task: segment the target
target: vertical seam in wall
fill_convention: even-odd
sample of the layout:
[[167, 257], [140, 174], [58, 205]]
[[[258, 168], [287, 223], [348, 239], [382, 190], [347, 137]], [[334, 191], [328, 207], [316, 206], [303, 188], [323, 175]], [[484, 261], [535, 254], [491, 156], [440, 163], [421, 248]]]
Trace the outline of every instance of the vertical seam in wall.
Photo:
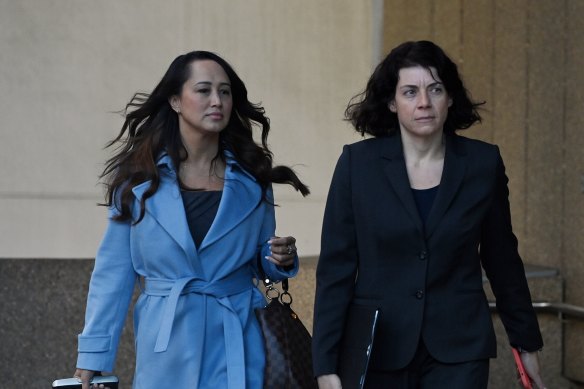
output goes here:
[[525, 14], [526, 19], [525, 50], [524, 54], [525, 56], [525, 66], [526, 76], [525, 80], [526, 84], [525, 114], [524, 123], [525, 121], [524, 134], [524, 167], [525, 165], [524, 174], [524, 207], [525, 211], [524, 216], [524, 235], [528, 243], [530, 241], [528, 220], [529, 210], [529, 198], [528, 193], [529, 185], [528, 181], [529, 173], [528, 157], [529, 151], [529, 116], [530, 112], [529, 107], [529, 100], [530, 92], [529, 88], [530, 80], [529, 52], [531, 43], [530, 38], [531, 19], [530, 21], [531, 12], [530, 14], [531, 5], [529, 0], [527, 0], [526, 15]]
[[430, 33], [431, 39], [435, 41], [436, 40], [435, 31], [435, 26], [436, 22], [435, 17], [436, 13], [435, 12], [435, 0], [431, 2], [430, 9]]
[[562, 184], [561, 189], [561, 194], [562, 198], [561, 203], [561, 217], [560, 221], [561, 225], [560, 242], [560, 269], [563, 269], [566, 256], [565, 240], [566, 228], [566, 176], [567, 165], [566, 163], [567, 127], [567, 89], [568, 51], [569, 45], [568, 36], [569, 36], [568, 15], [569, 9], [568, 0], [564, 0], [564, 11], [563, 18], [564, 22], [563, 37], [562, 41], [563, 43], [563, 67], [562, 71], [563, 75], [562, 80], [562, 134], [561, 179]]
[[[185, 37], [186, 33], [185, 30], [188, 23], [187, 18], [192, 14], [191, 10], [190, 1], [186, 0], [183, 0], [180, 7], [182, 12], [182, 17], [178, 20], [180, 20], [179, 46], [181, 51], [191, 51], [189, 50], [185, 50]], [[191, 32], [189, 30], [189, 35]]]
[[497, 44], [496, 23], [496, 0], [491, 0], [491, 22], [492, 20], [491, 29], [492, 42], [491, 51], [491, 64], [490, 81], [490, 85], [491, 110], [491, 134], [490, 138], [493, 143], [496, 143], [495, 135], [496, 133], [495, 129], [496, 105], [494, 104], [496, 96], [495, 83], [496, 50], [495, 48]]
[[464, 26], [464, 0], [461, 0], [459, 4], [460, 4], [460, 8], [459, 17], [460, 19], [459, 23], [460, 27], [459, 32], [459, 61], [460, 72], [464, 73], [464, 32], [463, 34]]
[[383, 56], [384, 44], [384, 22], [385, 0], [372, 0], [370, 4], [371, 6], [371, 19], [372, 17], [371, 30], [372, 41], [371, 48], [372, 52], [371, 57], [372, 64], [371, 68], [374, 69], [381, 60]]

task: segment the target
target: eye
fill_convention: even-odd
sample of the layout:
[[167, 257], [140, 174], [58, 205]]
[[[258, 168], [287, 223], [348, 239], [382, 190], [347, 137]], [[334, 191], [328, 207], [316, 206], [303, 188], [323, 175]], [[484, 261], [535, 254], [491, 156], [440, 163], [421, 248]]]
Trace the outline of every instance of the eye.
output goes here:
[[435, 86], [430, 89], [430, 93], [437, 95], [442, 94], [444, 90], [442, 87], [439, 86]]
[[403, 94], [404, 96], [409, 97], [415, 96], [415, 90], [412, 89], [408, 89], [403, 92]]
[[196, 90], [196, 93], [204, 94], [208, 94], [210, 91], [210, 89], [208, 88], [200, 88]]
[[230, 96], [231, 94], [231, 90], [229, 89], [224, 89], [220, 91], [221, 94], [226, 96]]

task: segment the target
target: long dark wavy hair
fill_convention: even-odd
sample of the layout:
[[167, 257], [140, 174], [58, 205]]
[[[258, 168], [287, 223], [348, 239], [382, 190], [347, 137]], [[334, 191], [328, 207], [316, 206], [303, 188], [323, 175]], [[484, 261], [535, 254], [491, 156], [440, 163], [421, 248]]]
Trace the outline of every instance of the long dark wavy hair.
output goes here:
[[401, 44], [392, 50], [376, 68], [368, 81], [365, 91], [354, 96], [350, 101], [345, 111], [345, 119], [351, 122], [357, 131], [363, 135], [367, 134], [377, 137], [389, 135], [400, 129], [397, 114], [389, 110], [388, 105], [395, 97], [396, 89], [399, 78], [399, 71], [403, 68], [420, 66], [430, 70], [431, 67], [435, 68], [449, 96], [452, 100], [444, 126], [444, 133], [451, 133], [460, 129], [467, 129], [476, 122], [481, 122], [481, 117], [476, 109], [485, 102], [473, 102], [460, 77], [456, 65], [439, 46], [429, 41], [409, 41]]
[[[270, 125], [263, 107], [248, 100], [246, 86], [228, 63], [216, 54], [206, 51], [194, 51], [178, 56], [170, 65], [164, 76], [151, 93], [136, 92], [122, 112], [126, 118], [119, 133], [106, 147], [116, 146], [114, 154], [106, 163], [104, 170], [100, 176], [106, 187], [106, 197], [105, 206], [115, 206], [119, 212], [113, 218], [120, 221], [131, 220], [132, 188], [146, 181], [152, 182], [144, 194], [140, 206], [140, 216], [135, 222], [142, 220], [145, 212], [145, 200], [156, 192], [160, 183], [160, 173], [156, 165], [156, 159], [164, 150], [170, 157], [178, 170], [181, 162], [187, 158], [187, 153], [180, 136], [177, 113], [170, 106], [169, 97], [180, 94], [183, 86], [191, 75], [191, 65], [194, 61], [211, 60], [219, 64], [226, 73], [230, 81], [233, 103], [232, 113], [225, 129], [220, 133], [218, 157], [224, 160], [224, 151], [229, 150], [240, 164], [255, 177], [262, 189], [264, 199], [269, 185], [273, 183], [289, 184], [305, 196], [309, 194], [309, 188], [302, 183], [292, 169], [286, 166], [273, 166], [273, 155], [268, 146], [267, 141]], [[261, 145], [253, 141], [253, 126], [261, 126]]]

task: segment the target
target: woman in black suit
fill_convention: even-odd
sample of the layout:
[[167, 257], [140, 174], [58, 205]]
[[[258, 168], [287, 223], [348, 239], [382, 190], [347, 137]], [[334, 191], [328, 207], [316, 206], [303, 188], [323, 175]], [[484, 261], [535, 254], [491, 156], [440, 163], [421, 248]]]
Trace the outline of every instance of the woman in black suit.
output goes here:
[[362, 135], [371, 135], [368, 139], [345, 147], [336, 167], [328, 196], [323, 225], [321, 252], [318, 265], [313, 338], [314, 369], [321, 389], [342, 388], [337, 369], [340, 344], [349, 305], [356, 304], [377, 307], [381, 313], [365, 383], [365, 388], [449, 388], [474, 389], [487, 387], [490, 358], [496, 357], [496, 340], [482, 281], [481, 265], [496, 297], [498, 310], [512, 346], [523, 350], [521, 357], [530, 376], [539, 388], [543, 388], [537, 353], [543, 344], [511, 222], [505, 169], [497, 146], [459, 136], [454, 131], [467, 128], [481, 119], [460, 78], [456, 66], [437, 45], [427, 41], [405, 43], [395, 48], [374, 71], [364, 92], [352, 99], [346, 111], [346, 117]]

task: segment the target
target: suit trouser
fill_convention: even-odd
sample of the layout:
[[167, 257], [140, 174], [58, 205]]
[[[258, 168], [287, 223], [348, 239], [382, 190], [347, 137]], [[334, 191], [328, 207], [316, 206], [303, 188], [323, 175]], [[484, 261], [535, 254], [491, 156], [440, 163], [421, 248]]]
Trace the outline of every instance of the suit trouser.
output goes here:
[[450, 364], [442, 363], [432, 357], [421, 340], [413, 360], [409, 365], [402, 369], [394, 371], [368, 371], [365, 382], [364, 389], [486, 389], [488, 384], [489, 364], [489, 359]]

